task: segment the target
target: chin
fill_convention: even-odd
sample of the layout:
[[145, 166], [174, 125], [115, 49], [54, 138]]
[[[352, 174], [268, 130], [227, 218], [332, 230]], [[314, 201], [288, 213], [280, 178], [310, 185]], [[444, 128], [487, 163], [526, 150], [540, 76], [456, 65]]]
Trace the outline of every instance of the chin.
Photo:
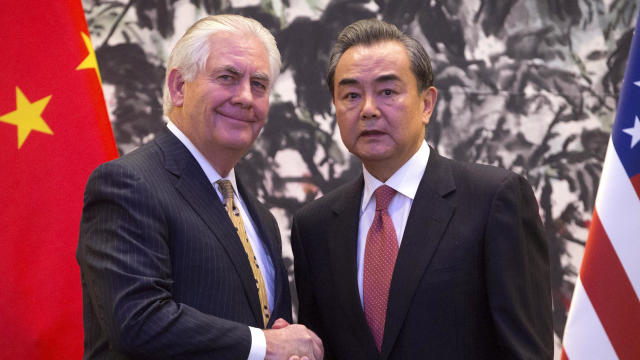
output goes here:
[[356, 151], [352, 151], [352, 153], [362, 160], [370, 160], [374, 161], [383, 160], [389, 158], [392, 153], [391, 149], [378, 147], [368, 147], [364, 149], [356, 149]]
[[242, 142], [225, 142], [227, 143], [223, 144], [225, 148], [229, 150], [240, 151], [246, 151], [250, 148], [251, 144], [252, 143]]
[[219, 138], [220, 142], [229, 147], [246, 147], [251, 145], [257, 136], [254, 136], [253, 132], [245, 131], [241, 132], [229, 132], [225, 134], [221, 134]]
[[224, 139], [223, 143], [222, 143], [225, 148], [232, 150], [246, 150], [252, 146], [254, 138], [253, 140], [252, 138], [246, 139], [245, 138], [239, 139], [234, 139], [226, 138], [228, 139]]

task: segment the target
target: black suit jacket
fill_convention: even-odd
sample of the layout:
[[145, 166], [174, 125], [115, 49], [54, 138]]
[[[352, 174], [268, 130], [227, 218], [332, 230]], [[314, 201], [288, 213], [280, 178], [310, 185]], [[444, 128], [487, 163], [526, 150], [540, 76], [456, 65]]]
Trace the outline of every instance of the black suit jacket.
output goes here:
[[[242, 359], [247, 357], [252, 342], [248, 326], [263, 328], [258, 295], [247, 256], [221, 201], [201, 168], [185, 146], [166, 129], [153, 141], [128, 155], [102, 165], [93, 172], [86, 186], [77, 257], [81, 269], [84, 307], [85, 358], [127, 359], [131, 358]], [[281, 239], [275, 219], [256, 199], [246, 191], [238, 176], [237, 185], [275, 269], [275, 303], [271, 322], [280, 317], [291, 321], [291, 305], [286, 272], [281, 259]]]
[[552, 310], [548, 253], [535, 197], [527, 181], [512, 172], [489, 166], [459, 163], [440, 156], [432, 149], [425, 173], [421, 181], [410, 211], [392, 278], [381, 354], [378, 354], [366, 321], [358, 293], [356, 255], [359, 217], [364, 180], [362, 176], [300, 210], [294, 217], [292, 235], [296, 282], [300, 302], [299, 321], [318, 333], [324, 342], [327, 358], [348, 359], [551, 359], [553, 352]]

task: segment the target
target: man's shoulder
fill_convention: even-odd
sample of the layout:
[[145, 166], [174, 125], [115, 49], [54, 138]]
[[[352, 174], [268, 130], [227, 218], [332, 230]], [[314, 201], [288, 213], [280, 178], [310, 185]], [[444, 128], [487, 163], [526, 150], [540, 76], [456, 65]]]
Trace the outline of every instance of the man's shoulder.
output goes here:
[[440, 159], [444, 164], [451, 169], [452, 174], [456, 180], [465, 179], [475, 183], [484, 183], [489, 184], [502, 183], [507, 179], [513, 177], [518, 177], [521, 176], [512, 171], [498, 166], [488, 164], [469, 162], [465, 162], [438, 155]]
[[120, 171], [125, 171], [140, 172], [144, 173], [154, 169], [160, 168], [164, 157], [163, 152], [158, 144], [158, 140], [161, 140], [168, 135], [164, 132], [160, 132], [155, 138], [140, 146], [134, 150], [113, 160], [106, 162], [97, 167], [95, 171], [107, 171], [117, 169]]
[[310, 202], [301, 207], [294, 215], [297, 218], [316, 218], [323, 215], [326, 215], [337, 209], [346, 197], [353, 197], [355, 191], [362, 191], [362, 186], [358, 186], [360, 181], [362, 183], [362, 176], [358, 176], [360, 177], [341, 185], [335, 189], [325, 194], [321, 197]]
[[525, 177], [511, 170], [503, 168], [498, 166], [478, 163], [464, 162], [440, 156], [442, 163], [450, 169], [456, 188], [460, 190], [467, 190], [475, 194], [493, 194], [509, 184], [523, 183], [530, 187], [531, 186]]

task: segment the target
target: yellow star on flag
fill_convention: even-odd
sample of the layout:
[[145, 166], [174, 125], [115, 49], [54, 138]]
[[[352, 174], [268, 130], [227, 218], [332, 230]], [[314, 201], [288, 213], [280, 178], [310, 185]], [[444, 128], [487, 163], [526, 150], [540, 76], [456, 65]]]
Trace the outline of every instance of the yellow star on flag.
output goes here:
[[43, 119], [41, 115], [51, 98], [51, 95], [45, 97], [32, 103], [28, 100], [21, 90], [16, 85], [16, 110], [7, 114], [0, 116], [0, 122], [3, 122], [17, 126], [18, 134], [18, 150], [22, 145], [31, 131], [36, 131], [48, 134], [53, 135], [53, 132]]
[[75, 70], [93, 69], [95, 70], [99, 80], [102, 85], [100, 73], [98, 67], [96, 56], [90, 39], [85, 33], [81, 32], [82, 37], [88, 52], [88, 54], [82, 62]]

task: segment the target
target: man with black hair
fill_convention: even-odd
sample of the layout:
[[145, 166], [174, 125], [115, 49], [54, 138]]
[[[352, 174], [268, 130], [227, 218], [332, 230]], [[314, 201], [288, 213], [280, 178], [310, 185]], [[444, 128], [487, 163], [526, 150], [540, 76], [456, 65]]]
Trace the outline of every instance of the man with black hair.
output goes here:
[[390, 24], [377, 20], [362, 20], [348, 26], [340, 34], [331, 54], [327, 82], [332, 95], [341, 136], [346, 148], [363, 162], [363, 171], [359, 177], [299, 210], [294, 217], [291, 234], [299, 302], [299, 320], [323, 339], [327, 359], [551, 359], [553, 355], [552, 309], [548, 252], [535, 196], [526, 180], [513, 172], [491, 166], [456, 162], [440, 155], [425, 143], [425, 129], [435, 108], [437, 96], [428, 54], [419, 43]]

